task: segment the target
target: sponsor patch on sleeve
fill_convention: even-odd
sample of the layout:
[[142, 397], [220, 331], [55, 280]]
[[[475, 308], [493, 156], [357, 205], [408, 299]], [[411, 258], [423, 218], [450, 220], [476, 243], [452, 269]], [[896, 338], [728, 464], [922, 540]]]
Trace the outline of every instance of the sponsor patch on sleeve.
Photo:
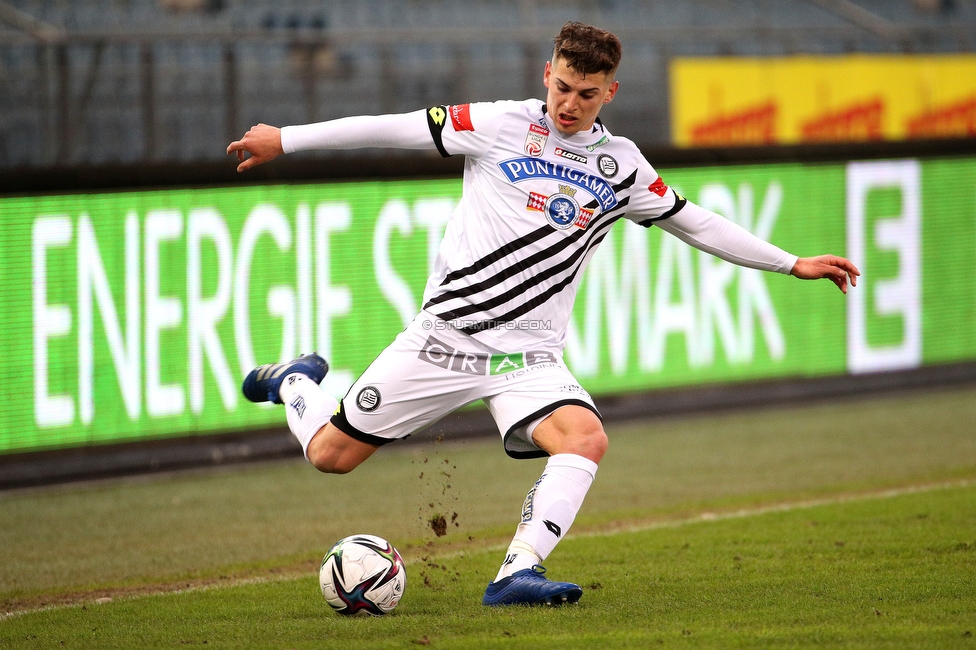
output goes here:
[[656, 194], [661, 197], [664, 197], [668, 189], [668, 187], [660, 176], [652, 183], [652, 184], [648, 186], [648, 190]]
[[446, 126], [447, 109], [443, 106], [436, 106], [429, 108], [426, 115], [429, 129], [434, 143], [439, 153], [445, 158], [451, 156], [444, 147], [442, 135], [445, 124]]
[[453, 127], [456, 132], [463, 131], [474, 131], [475, 129], [471, 120], [470, 109], [470, 104], [464, 104], [460, 105], [451, 105], [448, 110]]

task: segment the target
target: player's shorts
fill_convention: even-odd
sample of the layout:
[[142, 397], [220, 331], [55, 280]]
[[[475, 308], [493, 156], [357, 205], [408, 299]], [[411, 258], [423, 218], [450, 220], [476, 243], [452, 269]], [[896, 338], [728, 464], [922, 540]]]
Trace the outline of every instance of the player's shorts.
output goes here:
[[503, 353], [490, 349], [426, 312], [422, 312], [371, 364], [350, 389], [332, 420], [333, 424], [353, 438], [374, 445], [380, 445], [409, 436], [463, 406], [481, 399], [486, 403], [503, 438], [506, 453], [513, 458], [534, 458], [548, 455], [532, 442], [532, 430], [547, 416], [562, 406], [579, 405], [599, 414], [590, 396], [579, 384], [565, 365], [560, 352], [552, 350], [533, 350]]

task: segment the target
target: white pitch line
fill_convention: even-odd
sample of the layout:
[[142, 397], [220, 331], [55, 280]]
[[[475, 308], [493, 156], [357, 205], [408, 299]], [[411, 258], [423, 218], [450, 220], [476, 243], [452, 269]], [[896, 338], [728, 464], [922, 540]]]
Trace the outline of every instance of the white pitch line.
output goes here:
[[853, 494], [772, 505], [721, 513], [705, 512], [695, 516], [675, 520], [655, 522], [634, 526], [620, 526], [607, 531], [591, 531], [578, 534], [579, 537], [590, 537], [609, 536], [622, 532], [640, 532], [659, 529], [674, 528], [697, 523], [720, 521], [783, 512], [797, 511], [822, 506], [864, 501], [879, 500], [912, 494], [930, 492], [940, 490], [969, 487], [975, 483], [971, 480], [964, 479], [960, 480], [934, 484], [891, 489], [875, 492]]
[[[682, 527], [688, 525], [760, 516], [767, 514], [803, 510], [822, 506], [864, 501], [887, 499], [906, 495], [950, 489], [971, 487], [974, 480], [963, 479], [957, 481], [890, 489], [881, 491], [837, 496], [745, 509], [722, 513], [705, 512], [691, 517], [667, 521], [654, 522], [633, 526], [618, 526], [606, 531], [591, 531], [576, 533], [571, 536], [581, 538], [608, 537], [623, 533], [631, 533]], [[247, 585], [307, 579], [308, 576], [280, 575], [254, 577], [190, 587], [129, 595], [122, 595], [108, 600], [96, 599], [11, 612], [0, 613], [0, 622], [18, 616], [56, 610], [103, 604], [116, 600], [133, 600], [150, 597], [209, 591], [225, 588], [234, 588]], [[430, 560], [456, 557], [473, 552], [469, 549], [459, 549], [447, 553], [427, 556]], [[505, 550], [508, 544], [478, 548], [477, 551]]]
[[[928, 492], [937, 490], [969, 487], [976, 484], [974, 480], [963, 479], [955, 481], [890, 489], [877, 492], [868, 492], [828, 497], [718, 513], [706, 512], [694, 516], [673, 520], [649, 522], [644, 524], [612, 526], [609, 530], [574, 532], [566, 538], [608, 537], [622, 533], [634, 533], [662, 529], [670, 529], [689, 525], [757, 516], [774, 513], [809, 509], [821, 506], [891, 498], [911, 494]], [[461, 549], [430, 557], [431, 559], [457, 557], [469, 552], [468, 550]], [[486, 551], [504, 550], [508, 548], [507, 543], [479, 548]]]
[[28, 614], [90, 606], [97, 606], [111, 602], [136, 600], [146, 597], [153, 597], [189, 593], [211, 591], [226, 587], [232, 588], [254, 584], [262, 584], [292, 580], [302, 578], [291, 575], [276, 575], [272, 576], [258, 576], [172, 589], [165, 589], [135, 594], [123, 594], [113, 597], [102, 597], [70, 603], [43, 606], [39, 608], [0, 613], [0, 622], [12, 618]]

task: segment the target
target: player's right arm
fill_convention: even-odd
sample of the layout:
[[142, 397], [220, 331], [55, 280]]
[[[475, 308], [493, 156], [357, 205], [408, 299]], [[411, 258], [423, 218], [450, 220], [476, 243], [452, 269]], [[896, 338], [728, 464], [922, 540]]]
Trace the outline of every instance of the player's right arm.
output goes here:
[[317, 123], [279, 128], [264, 124], [256, 125], [246, 132], [242, 139], [231, 143], [226, 150], [228, 154], [236, 153], [240, 163], [237, 168], [239, 172], [269, 161], [284, 153], [317, 149], [352, 149], [372, 147], [412, 149], [435, 149], [427, 124], [426, 111], [421, 110], [403, 114], [349, 117]]
[[284, 153], [281, 142], [281, 129], [263, 123], [254, 126], [245, 133], [241, 140], [232, 142], [227, 149], [227, 154], [236, 154], [239, 161], [237, 171], [242, 172], [257, 165], [271, 160]]
[[[439, 106], [407, 113], [372, 116], [355, 116], [311, 124], [279, 128], [264, 124], [253, 126], [241, 139], [230, 144], [226, 153], [237, 155], [239, 172], [269, 161], [284, 153], [317, 149], [393, 148], [417, 150], [437, 150], [444, 156], [455, 154], [477, 155], [484, 152], [493, 140], [498, 128], [491, 118], [496, 110], [491, 103], [453, 106]], [[480, 124], [476, 133], [474, 123]]]

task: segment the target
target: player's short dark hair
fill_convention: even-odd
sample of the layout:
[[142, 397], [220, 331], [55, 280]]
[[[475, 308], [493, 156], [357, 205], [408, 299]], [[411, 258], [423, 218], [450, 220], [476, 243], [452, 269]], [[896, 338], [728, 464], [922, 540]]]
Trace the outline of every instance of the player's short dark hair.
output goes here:
[[611, 32], [578, 22], [567, 22], [554, 40], [553, 62], [558, 58], [564, 59], [568, 67], [582, 74], [605, 73], [614, 74], [620, 62], [622, 54], [622, 47], [618, 38]]

